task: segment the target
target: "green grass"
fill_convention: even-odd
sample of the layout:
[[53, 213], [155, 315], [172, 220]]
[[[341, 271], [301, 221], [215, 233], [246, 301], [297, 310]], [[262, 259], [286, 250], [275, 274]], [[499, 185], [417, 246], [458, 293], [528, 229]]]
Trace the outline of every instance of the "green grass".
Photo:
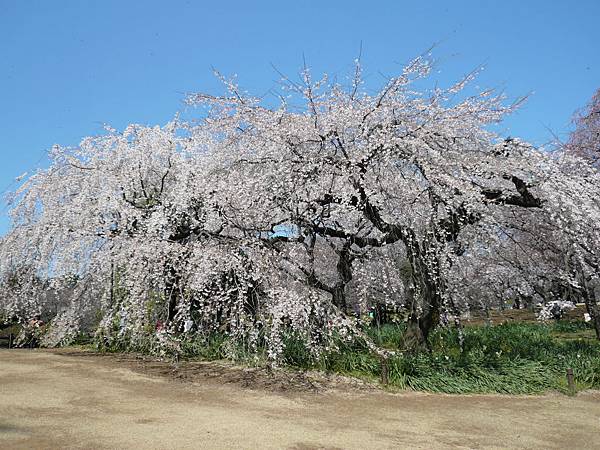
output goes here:
[[8, 337], [11, 333], [13, 336], [17, 336], [21, 330], [21, 326], [17, 324], [6, 323], [0, 322], [0, 337]]
[[[567, 393], [566, 368], [573, 368], [577, 390], [600, 389], [600, 345], [591, 326], [581, 321], [564, 321], [548, 324], [515, 321], [499, 325], [471, 325], [464, 328], [464, 343], [462, 351], [459, 345], [458, 333], [455, 328], [439, 328], [430, 337], [431, 352], [401, 353], [404, 330], [403, 324], [368, 327], [364, 331], [377, 346], [397, 352], [387, 361], [389, 388], [449, 393], [488, 393], [533, 394], [554, 390]], [[299, 335], [290, 334], [285, 337], [285, 346], [281, 363], [289, 368], [303, 370], [310, 369], [353, 376], [374, 381], [380, 379], [382, 360], [370, 351], [364, 342], [338, 340], [335, 350], [316, 356], [307, 349]], [[242, 344], [234, 344], [225, 334], [216, 334], [209, 337], [192, 336], [181, 337], [181, 357], [208, 360], [232, 358], [246, 364], [263, 364], [267, 361], [264, 339], [259, 338], [258, 347], [250, 350]], [[95, 343], [96, 349], [112, 352], [132, 351], [150, 353], [157, 348], [150, 333], [147, 339], [141, 339], [133, 343], [123, 337]], [[0, 323], [0, 337], [18, 333], [18, 326]], [[73, 344], [90, 345], [93, 335], [80, 334]]]
[[[567, 392], [566, 369], [570, 367], [574, 370], [577, 389], [600, 388], [600, 342], [591, 339], [559, 337], [565, 334], [579, 334], [590, 331], [584, 324], [559, 324], [547, 326], [540, 324], [513, 323], [489, 327], [470, 327], [464, 330], [464, 351], [459, 347], [457, 330], [453, 329], [439, 329], [431, 337], [431, 353], [398, 354], [388, 360], [390, 386], [405, 389], [450, 393], [487, 393], [532, 394], [553, 390]], [[292, 367], [311, 368], [357, 376], [373, 380], [379, 378], [381, 371], [381, 360], [368, 351], [364, 345], [340, 343], [339, 351], [325, 355], [317, 360], [311, 360], [308, 354], [294, 350], [300, 345], [296, 343], [286, 354], [286, 363]], [[367, 330], [372, 339], [382, 347], [397, 350], [402, 339], [403, 327], [395, 325], [387, 325], [382, 327]]]
[[182, 354], [187, 357], [199, 358], [205, 360], [213, 360], [224, 359], [226, 356], [226, 346], [228, 343], [227, 337], [222, 334], [215, 334], [208, 338], [198, 339], [186, 339], [182, 341], [181, 348]]
[[[566, 368], [573, 368], [577, 390], [600, 389], [600, 342], [595, 339], [591, 327], [582, 322], [559, 322], [551, 325], [513, 322], [494, 326], [469, 326], [464, 329], [464, 346], [461, 352], [456, 328], [439, 328], [430, 337], [431, 352], [400, 353], [404, 329], [402, 324], [368, 328], [364, 330], [377, 345], [397, 353], [388, 359], [389, 388], [460, 394], [479, 393], [535, 394], [553, 390], [567, 393]], [[369, 351], [364, 342], [350, 342], [339, 340], [336, 350], [316, 356], [309, 351], [297, 335], [291, 334], [285, 338], [285, 348], [282, 357], [283, 365], [291, 369], [316, 370], [353, 376], [373, 381], [380, 380], [382, 362], [381, 358]], [[260, 364], [266, 362], [265, 349], [260, 346], [256, 352], [250, 352], [241, 345], [234, 346], [227, 336], [218, 334], [208, 338], [190, 337], [181, 341], [181, 357], [214, 360], [234, 356], [238, 361], [248, 364]], [[142, 347], [129, 350], [145, 351]], [[121, 347], [112, 351], [124, 351]]]

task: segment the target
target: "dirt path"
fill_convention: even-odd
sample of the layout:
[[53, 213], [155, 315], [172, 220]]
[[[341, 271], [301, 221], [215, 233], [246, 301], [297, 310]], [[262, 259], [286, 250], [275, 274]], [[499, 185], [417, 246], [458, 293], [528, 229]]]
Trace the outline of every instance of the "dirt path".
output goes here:
[[124, 358], [79, 354], [63, 354], [45, 351], [0, 350], [0, 449], [75, 448], [161, 448], [246, 448], [250, 449], [371, 448], [541, 448], [600, 448], [600, 392], [580, 394], [575, 398], [558, 395], [535, 397], [429, 395], [414, 393], [391, 394], [358, 386], [339, 385], [333, 390], [315, 384], [317, 392], [306, 391], [306, 383], [290, 381], [287, 387], [279, 381], [252, 388], [244, 387], [249, 382], [241, 373], [253, 373], [211, 365], [187, 365], [183, 382], [168, 376], [170, 365]]

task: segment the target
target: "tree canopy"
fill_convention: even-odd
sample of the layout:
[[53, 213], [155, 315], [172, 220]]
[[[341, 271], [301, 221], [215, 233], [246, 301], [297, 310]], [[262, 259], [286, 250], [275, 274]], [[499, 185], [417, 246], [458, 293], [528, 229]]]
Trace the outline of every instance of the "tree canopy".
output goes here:
[[[100, 339], [132, 342], [152, 336], [160, 347], [174, 341], [181, 332], [209, 333], [222, 332], [250, 348], [263, 341], [274, 361], [282, 354], [285, 333], [295, 333], [315, 355], [331, 346], [331, 336], [360, 336], [361, 316], [378, 304], [397, 311], [408, 324], [407, 347], [425, 347], [430, 331], [440, 323], [456, 322], [469, 308], [527, 296], [533, 302], [547, 303], [568, 292], [587, 297], [596, 322], [600, 317], [594, 308], [600, 271], [600, 185], [598, 173], [587, 162], [567, 152], [546, 152], [518, 139], [498, 137], [491, 128], [519, 106], [490, 90], [466, 95], [473, 73], [451, 87], [417, 90], [432, 69], [429, 59], [420, 56], [373, 94], [363, 85], [360, 63], [346, 85], [326, 79], [314, 80], [308, 68], [302, 71], [299, 82], [284, 77], [275, 107], [245, 92], [224, 77], [225, 95], [193, 94], [186, 101], [199, 112], [194, 120], [175, 119], [163, 127], [131, 125], [121, 132], [107, 127], [105, 135], [84, 139], [77, 148], [53, 147], [50, 167], [28, 178], [12, 198], [13, 229], [1, 240], [0, 257], [4, 293], [0, 305], [5, 315], [22, 320], [45, 315], [49, 299], [40, 292], [74, 282], [67, 308], [53, 318], [46, 345], [69, 342], [80, 330], [93, 328]], [[7, 282], [15, 272], [22, 273], [19, 283]]]

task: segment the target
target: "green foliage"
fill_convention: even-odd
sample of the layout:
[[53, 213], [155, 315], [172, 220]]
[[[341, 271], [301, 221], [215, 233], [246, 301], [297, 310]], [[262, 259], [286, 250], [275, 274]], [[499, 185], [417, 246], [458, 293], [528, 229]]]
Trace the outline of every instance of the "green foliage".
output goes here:
[[[389, 381], [392, 386], [435, 392], [460, 393], [487, 393], [532, 394], [554, 389], [565, 392], [567, 388], [565, 374], [568, 367], [573, 369], [578, 389], [600, 388], [600, 342], [581, 339], [560, 339], [553, 335], [553, 328], [563, 330], [571, 329], [576, 332], [582, 328], [581, 324], [565, 325], [560, 323], [553, 326], [538, 324], [513, 323], [491, 327], [473, 327], [464, 330], [464, 350], [460, 350], [457, 330], [453, 328], [438, 329], [431, 338], [432, 352], [398, 355], [389, 359]], [[377, 377], [380, 372], [380, 364], [375, 358], [356, 364], [360, 357], [364, 358], [365, 352], [355, 349], [347, 349], [338, 355], [329, 358], [335, 361], [334, 368], [345, 373], [363, 373], [369, 377]], [[383, 346], [400, 342], [402, 330], [398, 327], [389, 325], [386, 330], [371, 330], [370, 334]]]
[[201, 337], [190, 337], [181, 341], [181, 352], [184, 357], [200, 358], [206, 360], [216, 360], [226, 358], [226, 347], [228, 343], [227, 336], [223, 334], [213, 334], [207, 338]]
[[[554, 336], [553, 332], [570, 330], [574, 333], [585, 328], [585, 324], [567, 324], [560, 323], [552, 325], [516, 323], [487, 327], [470, 327], [464, 330], [464, 350], [460, 349], [457, 330], [453, 328], [439, 329], [431, 336], [431, 353], [398, 354], [388, 360], [390, 386], [398, 388], [450, 393], [487, 393], [532, 394], [550, 390], [567, 391], [565, 374], [568, 367], [573, 368], [578, 389], [600, 388], [600, 343], [591, 340], [577, 339], [561, 339]], [[300, 348], [299, 342], [287, 351], [287, 363], [294, 367], [312, 368], [362, 377], [373, 380], [379, 378], [381, 371], [381, 360], [367, 349], [363, 343], [340, 343], [337, 350], [313, 361]], [[368, 334], [379, 345], [385, 348], [399, 348], [404, 330], [403, 325], [387, 325], [382, 327], [367, 329]]]
[[[461, 352], [456, 328], [439, 328], [430, 337], [431, 352], [410, 354], [397, 353], [388, 360], [389, 385], [393, 388], [449, 393], [486, 393], [533, 394], [553, 390], [567, 393], [566, 368], [573, 368], [577, 389], [600, 388], [600, 341], [578, 337], [580, 333], [588, 331], [588, 325], [582, 322], [560, 322], [549, 325], [534, 323], [511, 323], [494, 326], [473, 326], [464, 329], [464, 344]], [[297, 369], [312, 369], [349, 375], [375, 381], [380, 378], [382, 361], [360, 340], [351, 341], [338, 339], [334, 348], [325, 354], [315, 355], [309, 351], [301, 336], [290, 332], [284, 339], [283, 365]], [[258, 364], [265, 361], [264, 340], [259, 339], [258, 349], [233, 343], [223, 332], [208, 337], [197, 335], [181, 336], [181, 356], [209, 360], [232, 358], [245, 363]], [[369, 327], [364, 331], [378, 346], [392, 350], [400, 348], [405, 328], [403, 324], [391, 324], [378, 327]], [[130, 351], [151, 352], [152, 344], [150, 337], [145, 344], [141, 341], [133, 347], [121, 348], [116, 344], [103, 349], [110, 351]]]
[[0, 337], [8, 337], [11, 333], [13, 336], [17, 336], [21, 331], [23, 327], [19, 324], [10, 322], [11, 321], [5, 320], [7, 321], [1, 321], [0, 319]]
[[585, 322], [580, 320], [576, 321], [561, 320], [553, 323], [551, 326], [552, 331], [556, 333], [575, 333], [580, 331], [589, 330], [593, 330], [592, 322]]
[[393, 350], [400, 348], [403, 344], [403, 337], [406, 327], [405, 323], [402, 322], [397, 324], [389, 324], [382, 326], [374, 326], [365, 330], [374, 343], [380, 347]]

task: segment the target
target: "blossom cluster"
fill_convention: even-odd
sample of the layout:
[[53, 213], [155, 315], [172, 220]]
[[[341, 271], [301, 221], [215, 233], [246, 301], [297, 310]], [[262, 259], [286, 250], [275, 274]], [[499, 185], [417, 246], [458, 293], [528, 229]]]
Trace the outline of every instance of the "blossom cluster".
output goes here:
[[[199, 117], [185, 122], [179, 117], [160, 128], [131, 124], [122, 133], [108, 127], [104, 135], [84, 139], [76, 148], [53, 146], [50, 167], [26, 177], [12, 197], [12, 228], [0, 244], [1, 306], [3, 316], [21, 321], [42, 317], [51, 321], [45, 345], [65, 344], [82, 331], [93, 331], [101, 342], [140, 345], [150, 337], [160, 351], [177, 352], [183, 336], [227, 335], [234, 344], [254, 351], [263, 345], [274, 362], [284, 355], [286, 336], [300, 339], [314, 355], [331, 348], [339, 337], [361, 336], [359, 319], [374, 308], [390, 310], [418, 328], [421, 340], [439, 323], [457, 321], [465, 311], [494, 301], [529, 297], [544, 301], [557, 301], [552, 291], [555, 282], [565, 291], [593, 294], [598, 278], [600, 238], [599, 174], [576, 156], [550, 154], [517, 139], [502, 139], [489, 129], [517, 107], [489, 90], [467, 95], [471, 76], [448, 88], [417, 92], [413, 84], [430, 73], [431, 62], [420, 56], [373, 95], [363, 86], [359, 64], [349, 87], [325, 79], [314, 82], [306, 69], [298, 82], [282, 79], [281, 104], [272, 107], [242, 91], [234, 82], [225, 80], [225, 96], [191, 95], [187, 103], [199, 111]], [[547, 270], [557, 275], [543, 286], [535, 281]]]

